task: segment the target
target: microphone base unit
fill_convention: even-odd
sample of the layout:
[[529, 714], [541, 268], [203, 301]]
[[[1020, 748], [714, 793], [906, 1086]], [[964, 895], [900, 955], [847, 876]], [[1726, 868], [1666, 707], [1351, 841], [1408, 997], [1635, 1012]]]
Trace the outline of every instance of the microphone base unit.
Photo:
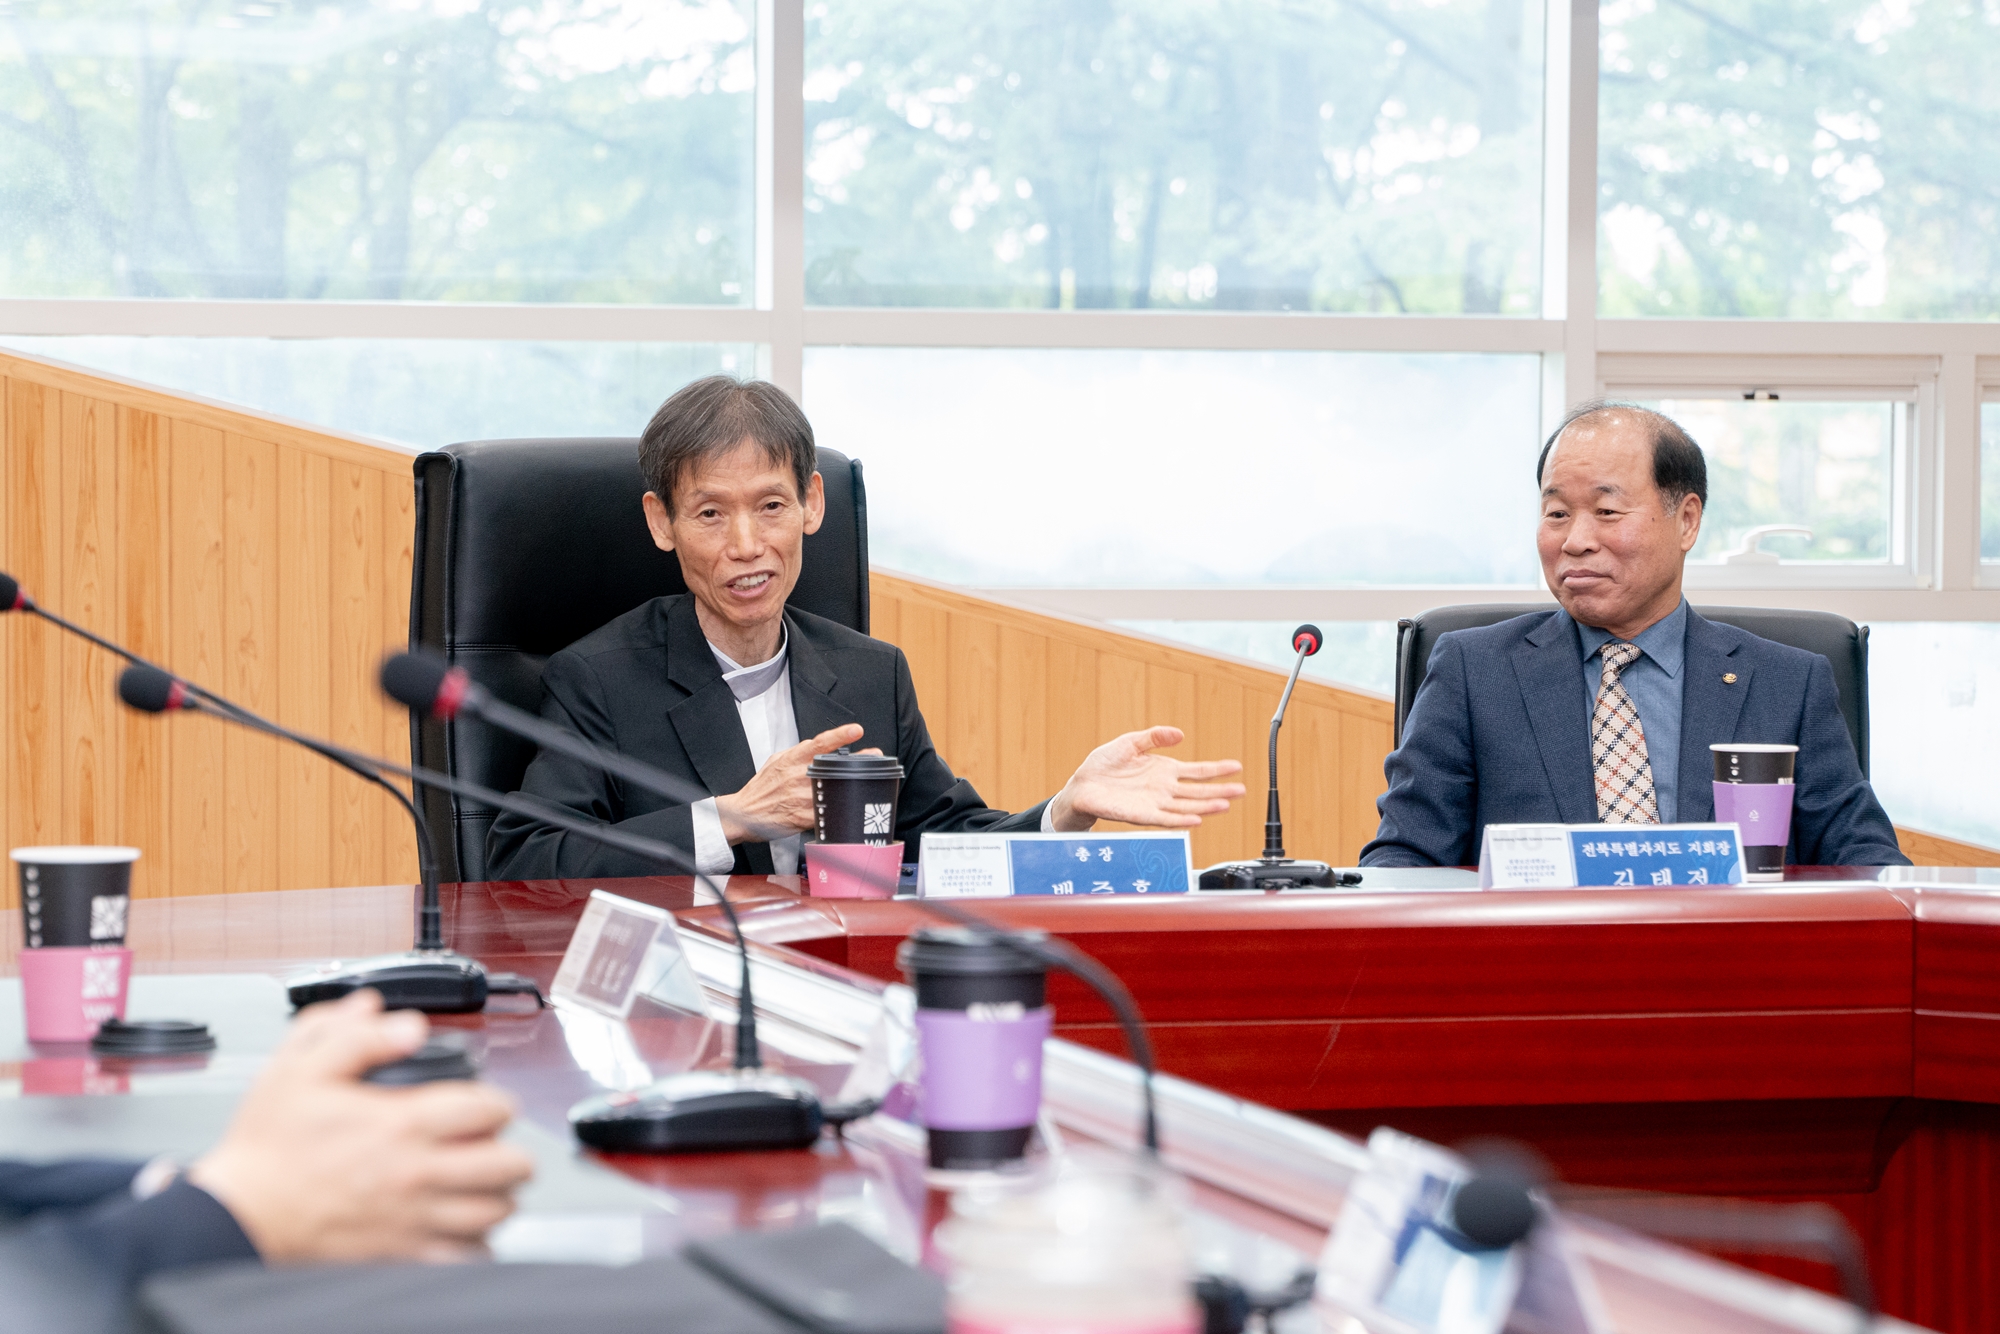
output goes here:
[[667, 1076], [641, 1088], [595, 1096], [576, 1104], [568, 1113], [573, 1131], [584, 1145], [612, 1152], [664, 1153], [729, 1152], [802, 1149], [817, 1141], [826, 1118], [815, 1089], [801, 1080], [762, 1069], [718, 1071], [687, 1071]]
[[1339, 872], [1324, 862], [1289, 859], [1259, 859], [1261, 860], [1218, 864], [1201, 872], [1198, 878], [1198, 889], [1255, 891], [1303, 888], [1330, 888], [1358, 886], [1361, 882], [1360, 874], [1350, 872]]
[[515, 979], [492, 977], [478, 960], [447, 950], [415, 950], [355, 960], [335, 961], [289, 980], [288, 995], [295, 1008], [337, 999], [361, 988], [372, 988], [380, 992], [386, 1009], [413, 1009], [433, 1014], [475, 1013], [483, 1009], [496, 980], [511, 984]]

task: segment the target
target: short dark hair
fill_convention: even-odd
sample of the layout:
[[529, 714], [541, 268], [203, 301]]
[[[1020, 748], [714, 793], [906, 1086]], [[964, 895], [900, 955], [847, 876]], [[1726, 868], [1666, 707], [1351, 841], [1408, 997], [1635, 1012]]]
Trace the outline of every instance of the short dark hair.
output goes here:
[[1654, 481], [1666, 508], [1675, 509], [1686, 495], [1693, 494], [1707, 507], [1707, 476], [1704, 453], [1679, 424], [1662, 413], [1630, 403], [1594, 399], [1571, 408], [1555, 431], [1548, 437], [1538, 458], [1536, 480], [1540, 488], [1548, 456], [1560, 435], [1571, 426], [1591, 417], [1614, 412], [1628, 412], [1640, 418], [1651, 430]]
[[771, 463], [790, 466], [802, 500], [816, 469], [816, 448], [812, 428], [799, 406], [782, 390], [767, 381], [744, 381], [723, 373], [695, 380], [670, 396], [654, 414], [640, 437], [638, 460], [648, 485], [672, 515], [675, 489], [689, 473], [748, 440], [759, 446]]

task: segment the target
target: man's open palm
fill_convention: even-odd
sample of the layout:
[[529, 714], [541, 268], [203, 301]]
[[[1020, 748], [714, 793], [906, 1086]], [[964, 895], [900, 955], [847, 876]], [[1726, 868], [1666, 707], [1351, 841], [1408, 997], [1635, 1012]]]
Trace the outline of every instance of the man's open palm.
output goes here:
[[1156, 752], [1183, 742], [1185, 733], [1168, 725], [1120, 735], [1092, 751], [1054, 800], [1051, 825], [1057, 830], [1076, 831], [1090, 828], [1097, 819], [1160, 827], [1187, 828], [1199, 825], [1202, 816], [1226, 812], [1230, 801], [1246, 794], [1242, 783], [1209, 781], [1240, 773], [1243, 765], [1237, 760], [1180, 761]]

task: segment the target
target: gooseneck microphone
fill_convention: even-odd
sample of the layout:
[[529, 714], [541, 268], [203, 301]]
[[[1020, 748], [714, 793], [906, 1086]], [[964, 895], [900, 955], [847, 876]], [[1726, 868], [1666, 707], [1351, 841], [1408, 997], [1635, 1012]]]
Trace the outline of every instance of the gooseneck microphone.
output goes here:
[[184, 711], [206, 713], [304, 747], [388, 791], [411, 816], [418, 836], [422, 885], [415, 942], [412, 951], [334, 966], [327, 976], [293, 985], [291, 998], [296, 1006], [334, 998], [365, 986], [379, 990], [387, 1007], [417, 1009], [432, 1013], [466, 1013], [482, 1009], [490, 992], [532, 991], [533, 984], [513, 975], [491, 975], [475, 960], [445, 948], [435, 865], [426, 822], [405, 793], [382, 776], [383, 766], [330, 743], [302, 734], [227, 703], [151, 664], [135, 660], [119, 677], [118, 692], [125, 705], [145, 713]]
[[1289, 859], [1284, 844], [1278, 777], [1278, 736], [1305, 659], [1319, 652], [1324, 640], [1318, 627], [1307, 623], [1296, 628], [1292, 637], [1295, 661], [1270, 724], [1268, 738], [1268, 786], [1264, 850], [1257, 861], [1219, 864], [1200, 873], [1199, 888], [1252, 890], [1351, 885], [1362, 883], [1359, 874], [1336, 872], [1324, 862]]
[[[38, 605], [9, 574], [0, 573], [0, 611], [28, 611], [114, 655], [145, 673], [141, 689], [149, 699], [156, 694], [163, 695], [155, 712], [174, 707], [187, 707], [185, 701], [199, 701], [215, 711], [264, 726], [275, 735], [287, 735], [248, 710], [208, 690], [175, 677], [148, 660]], [[348, 763], [322, 749], [318, 752], [390, 794], [412, 819], [416, 835], [423, 892], [416, 933], [417, 950], [443, 950], [435, 861], [429, 828], [409, 796], [372, 769]], [[164, 695], [177, 693], [176, 699], [170, 703]], [[146, 709], [146, 705], [127, 699], [135, 707]], [[293, 734], [287, 738], [307, 744]], [[126, 684], [121, 677], [121, 695]]]

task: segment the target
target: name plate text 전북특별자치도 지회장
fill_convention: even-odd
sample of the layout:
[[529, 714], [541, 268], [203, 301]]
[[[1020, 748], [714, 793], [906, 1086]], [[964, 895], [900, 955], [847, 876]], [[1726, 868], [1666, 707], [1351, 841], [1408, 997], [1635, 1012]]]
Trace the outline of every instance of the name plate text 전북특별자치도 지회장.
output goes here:
[[1736, 824], [1706, 823], [1661, 825], [1559, 824], [1488, 825], [1481, 844], [1480, 875], [1481, 888], [1534, 888], [1579, 886], [1646, 887], [1733, 885], [1746, 883], [1740, 831]]

